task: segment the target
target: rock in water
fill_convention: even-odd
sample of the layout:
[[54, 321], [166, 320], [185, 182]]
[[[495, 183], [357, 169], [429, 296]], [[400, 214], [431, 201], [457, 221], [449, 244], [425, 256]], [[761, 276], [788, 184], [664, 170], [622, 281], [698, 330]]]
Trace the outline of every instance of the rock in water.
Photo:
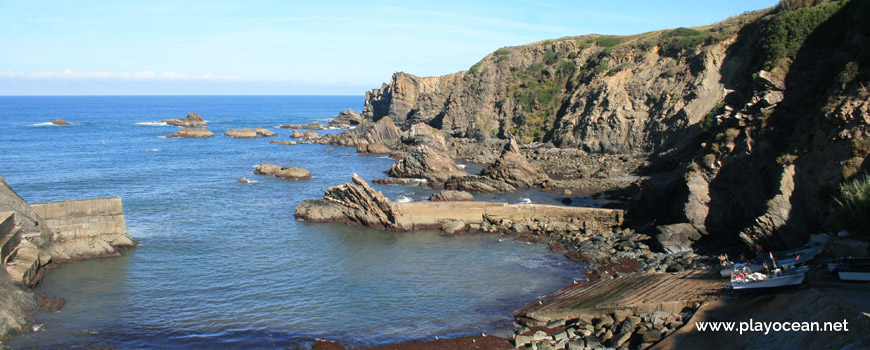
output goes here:
[[167, 136], [167, 138], [205, 138], [214, 136], [214, 134], [206, 128], [181, 128], [175, 133]]
[[388, 154], [392, 152], [388, 147], [381, 143], [375, 143], [373, 144], [366, 144], [357, 146], [357, 153], [380, 154]]
[[389, 176], [404, 178], [424, 178], [433, 183], [442, 184], [447, 181], [450, 177], [460, 177], [468, 175], [454, 163], [453, 159], [425, 145], [420, 145], [409, 153], [407, 157], [394, 164], [388, 172]]
[[445, 201], [474, 201], [475, 199], [472, 194], [467, 192], [451, 190], [446, 190], [441, 192], [430, 195], [429, 200], [434, 202]]
[[318, 122], [316, 121], [315, 121], [308, 124], [291, 124], [279, 125], [278, 128], [291, 129], [302, 129], [319, 130], [326, 129], [326, 127], [325, 127]]
[[296, 141], [280, 140], [278, 141], [271, 141], [270, 144], [274, 144], [291, 145], [297, 145], [297, 143]]
[[257, 127], [255, 130], [257, 135], [261, 137], [272, 137], [277, 135], [277, 133], [262, 127]]
[[309, 171], [303, 168], [288, 166], [280, 166], [268, 163], [262, 163], [257, 165], [253, 173], [263, 175], [272, 175], [281, 178], [297, 180], [306, 180], [311, 178], [311, 175]]
[[492, 164], [481, 171], [481, 175], [487, 177], [504, 182], [518, 188], [545, 187], [547, 182], [551, 179], [545, 173], [535, 166], [528, 162], [520, 152], [519, 147], [515, 139], [511, 138], [498, 159]]
[[224, 135], [229, 136], [233, 138], [256, 138], [258, 134], [254, 129], [246, 128], [240, 129], [230, 129], [226, 131]]
[[328, 134], [318, 138], [316, 142], [320, 144], [328, 144], [340, 146], [355, 146], [369, 144], [380, 143], [386, 145], [394, 145], [400, 141], [401, 131], [390, 118], [381, 118], [378, 122], [374, 123], [366, 121], [362, 122], [358, 127], [352, 130], [347, 130], [338, 134]]
[[363, 117], [352, 109], [348, 109], [339, 113], [339, 115], [331, 120], [328, 124], [330, 127], [341, 128], [345, 129], [350, 127], [359, 125], [363, 121]]
[[353, 174], [352, 181], [341, 185], [328, 188], [323, 198], [316, 200], [304, 200], [295, 210], [295, 218], [315, 222], [338, 222], [382, 229], [399, 229], [396, 219], [397, 215], [393, 203], [380, 192], [375, 192], [358, 174]]
[[161, 122], [176, 126], [185, 127], [206, 127], [207, 123], [203, 119], [201, 116], [196, 113], [188, 113], [187, 117], [182, 119], [165, 119]]
[[239, 183], [250, 183], [250, 180], [246, 179], [248, 178], [243, 177], [238, 180]]
[[66, 125], [70, 125], [70, 123], [60, 118], [57, 118], [50, 122], [53, 123], [51, 124], [63, 126]]

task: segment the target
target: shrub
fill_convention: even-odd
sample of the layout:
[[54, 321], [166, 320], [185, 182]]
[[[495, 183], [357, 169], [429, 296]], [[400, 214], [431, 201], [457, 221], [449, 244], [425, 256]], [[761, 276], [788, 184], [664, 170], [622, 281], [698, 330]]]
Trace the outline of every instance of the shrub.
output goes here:
[[861, 178], [856, 178], [850, 181], [844, 183], [839, 186], [839, 198], [836, 199], [836, 204], [834, 209], [834, 213], [841, 227], [851, 233], [861, 236], [866, 239], [870, 237], [870, 226], [868, 226], [867, 221], [870, 216], [870, 176], [865, 175]]
[[607, 48], [613, 47], [620, 44], [622, 41], [622, 39], [615, 37], [606, 36], [602, 36], [595, 39], [595, 43], [599, 46]]
[[559, 57], [559, 53], [555, 51], [548, 49], [545, 52], [543, 59], [544, 63], [548, 65], [552, 65], [553, 64], [557, 61]]
[[500, 48], [494, 52], [494, 54], [497, 58], [499, 63], [508, 60], [510, 57], [510, 50], [506, 48]]
[[773, 65], [782, 58], [794, 56], [807, 38], [817, 27], [829, 19], [844, 3], [835, 2], [818, 6], [788, 11], [780, 11], [764, 31], [764, 49], [768, 66]]
[[689, 28], [685, 28], [681, 27], [666, 33], [662, 35], [662, 39], [661, 47], [664, 54], [670, 56], [676, 56], [689, 49], [693, 49], [702, 44], [710, 44], [716, 41], [714, 36], [708, 32], [704, 32]]

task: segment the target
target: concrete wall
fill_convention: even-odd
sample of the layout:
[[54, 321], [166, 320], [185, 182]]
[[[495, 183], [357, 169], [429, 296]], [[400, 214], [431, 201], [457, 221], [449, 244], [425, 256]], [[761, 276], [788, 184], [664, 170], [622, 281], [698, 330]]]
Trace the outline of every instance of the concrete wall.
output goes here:
[[120, 197], [112, 197], [37, 203], [30, 204], [34, 211], [43, 218], [48, 226], [57, 232], [61, 239], [73, 239], [126, 233], [126, 225]]
[[433, 226], [441, 222], [454, 220], [469, 223], [482, 223], [485, 215], [497, 219], [508, 219], [514, 221], [522, 221], [536, 219], [558, 218], [560, 220], [582, 223], [589, 228], [611, 228], [621, 225], [623, 220], [623, 210], [580, 207], [571, 207], [536, 204], [513, 204], [489, 202], [408, 202], [393, 204], [400, 215], [399, 221], [403, 224], [422, 226]]
[[0, 215], [0, 265], [5, 266], [11, 254], [20, 242], [20, 236], [18, 228], [16, 224], [14, 212], [2, 212]]

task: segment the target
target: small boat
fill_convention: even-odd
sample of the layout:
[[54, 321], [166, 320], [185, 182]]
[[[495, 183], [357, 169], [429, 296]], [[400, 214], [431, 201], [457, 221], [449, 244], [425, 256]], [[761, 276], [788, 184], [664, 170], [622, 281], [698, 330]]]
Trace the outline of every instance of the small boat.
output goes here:
[[[810, 261], [822, 252], [823, 246], [812, 246], [786, 251], [771, 253], [775, 259], [778, 266], [783, 266], [794, 267], [799, 266]], [[728, 260], [726, 254], [720, 257], [720, 274], [724, 279], [740, 273], [747, 273], [746, 268], [752, 273], [762, 271], [766, 268], [761, 260], [755, 262], [737, 263], [733, 263]]]
[[870, 258], [856, 258], [849, 257], [840, 259], [837, 263], [828, 263], [828, 270], [838, 275], [837, 276], [842, 280], [853, 281], [870, 281]]
[[804, 280], [809, 269], [808, 265], [798, 268], [782, 270], [776, 268], [772, 274], [765, 274], [758, 272], [746, 274], [741, 273], [733, 277], [729, 286], [732, 290], [739, 291], [755, 291], [786, 288], [799, 286]]

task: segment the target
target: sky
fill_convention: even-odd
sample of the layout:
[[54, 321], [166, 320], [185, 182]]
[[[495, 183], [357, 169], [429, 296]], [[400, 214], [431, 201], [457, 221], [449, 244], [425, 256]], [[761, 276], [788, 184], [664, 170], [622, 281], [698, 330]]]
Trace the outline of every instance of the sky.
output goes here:
[[464, 70], [500, 47], [520, 45], [541, 40], [594, 33], [624, 35], [670, 28], [708, 25], [742, 13], [774, 6], [777, 0], [687, 1], [612, 0], [608, 1], [562, 1], [530, 0], [476, 1], [234, 1], [96, 1], [0, 0], [0, 95], [359, 95], [388, 81], [394, 72], [401, 71], [421, 76], [436, 76]]

